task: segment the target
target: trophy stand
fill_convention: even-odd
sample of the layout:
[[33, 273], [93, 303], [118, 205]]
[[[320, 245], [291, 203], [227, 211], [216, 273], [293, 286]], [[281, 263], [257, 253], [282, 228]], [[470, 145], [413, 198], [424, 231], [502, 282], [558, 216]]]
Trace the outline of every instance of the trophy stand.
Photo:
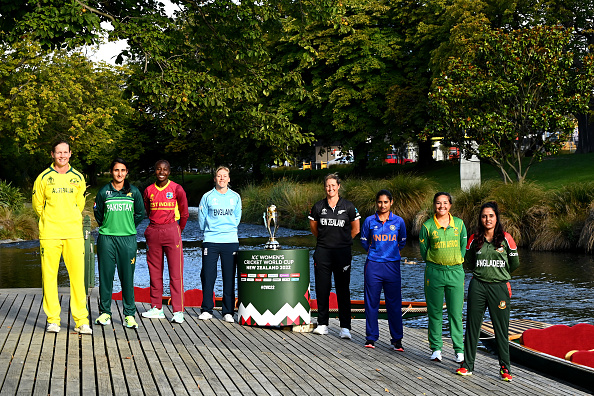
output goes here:
[[270, 326], [291, 327], [294, 332], [311, 332], [313, 328], [309, 303], [310, 282], [309, 273], [309, 249], [282, 249], [280, 243], [274, 238], [279, 226], [278, 221], [279, 216], [275, 205], [270, 205], [263, 214], [264, 224], [270, 236], [263, 249], [257, 250], [241, 250], [237, 253], [238, 259], [238, 322], [243, 325], [254, 326]]

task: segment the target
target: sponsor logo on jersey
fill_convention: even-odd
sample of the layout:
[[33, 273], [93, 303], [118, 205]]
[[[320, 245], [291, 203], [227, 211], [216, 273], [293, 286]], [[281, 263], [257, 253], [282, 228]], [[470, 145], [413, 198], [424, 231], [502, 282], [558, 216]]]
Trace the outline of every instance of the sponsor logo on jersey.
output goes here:
[[169, 199], [173, 199], [173, 193], [171, 192], [167, 192], [166, 194], [166, 198]]

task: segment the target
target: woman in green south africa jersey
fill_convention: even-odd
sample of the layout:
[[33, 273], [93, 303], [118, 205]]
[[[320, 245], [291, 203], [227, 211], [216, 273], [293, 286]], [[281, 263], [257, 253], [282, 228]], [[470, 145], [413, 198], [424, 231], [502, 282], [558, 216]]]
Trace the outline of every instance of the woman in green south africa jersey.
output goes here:
[[443, 344], [442, 338], [443, 302], [445, 297], [452, 342], [455, 354], [455, 361], [460, 363], [464, 360], [463, 331], [462, 321], [463, 315], [464, 287], [464, 271], [462, 265], [466, 249], [467, 231], [462, 220], [451, 215], [452, 197], [448, 192], [438, 192], [433, 199], [435, 213], [433, 217], [425, 222], [421, 228], [419, 237], [420, 243], [420, 252], [426, 263], [424, 281], [424, 287], [428, 313], [428, 340], [432, 351], [431, 360], [438, 361], [442, 360], [441, 352]]
[[144, 205], [142, 195], [136, 187], [131, 185], [126, 179], [128, 172], [127, 164], [122, 158], [116, 158], [110, 166], [112, 181], [102, 188], [98, 193], [95, 200], [94, 210], [95, 218], [100, 227], [97, 243], [98, 267], [99, 267], [100, 315], [94, 323], [105, 326], [111, 324], [111, 306], [114, 276], [116, 267], [121, 284], [124, 313], [124, 325], [129, 328], [137, 328], [138, 324], [135, 320], [136, 309], [134, 295], [134, 276], [137, 247], [137, 233], [136, 228], [145, 216]]

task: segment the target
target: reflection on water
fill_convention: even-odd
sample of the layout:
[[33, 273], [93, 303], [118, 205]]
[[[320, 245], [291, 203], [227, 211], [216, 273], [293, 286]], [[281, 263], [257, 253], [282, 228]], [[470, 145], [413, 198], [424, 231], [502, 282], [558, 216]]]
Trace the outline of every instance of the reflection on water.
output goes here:
[[[530, 319], [554, 323], [574, 324], [580, 322], [594, 323], [594, 257], [582, 254], [568, 253], [535, 252], [519, 249], [521, 267], [515, 272], [511, 282], [513, 294], [511, 316], [516, 319]], [[41, 274], [38, 242], [22, 242], [0, 246], [0, 288], [29, 287], [41, 288]], [[190, 221], [183, 234], [185, 263], [184, 274], [185, 289], [201, 288], [200, 281], [201, 260], [200, 243], [202, 236], [195, 221]], [[401, 265], [403, 300], [424, 300], [423, 289], [423, 278], [424, 264]], [[315, 288], [312, 257], [315, 240], [309, 232], [279, 228], [277, 235], [284, 248], [310, 248], [310, 273], [312, 294], [315, 298]], [[263, 226], [241, 224], [239, 229], [240, 249], [262, 249], [269, 236]], [[364, 252], [357, 241], [354, 246], [351, 282], [351, 299], [363, 299], [363, 270], [365, 259]], [[149, 277], [143, 233], [147, 224], [146, 220], [139, 227], [139, 249], [134, 283], [140, 287], [149, 287]], [[414, 242], [408, 244], [402, 251], [403, 258], [420, 259], [418, 244]], [[69, 285], [66, 268], [61, 264], [58, 278], [60, 287]], [[426, 327], [426, 317], [406, 321], [407, 326]], [[219, 277], [215, 286], [216, 295], [222, 295], [222, 284]], [[120, 291], [119, 280], [115, 277], [114, 291]], [[164, 294], [169, 294], [168, 286], [166, 281]], [[467, 286], [471, 275], [467, 274], [466, 281]], [[168, 279], [167, 268], [164, 279]]]

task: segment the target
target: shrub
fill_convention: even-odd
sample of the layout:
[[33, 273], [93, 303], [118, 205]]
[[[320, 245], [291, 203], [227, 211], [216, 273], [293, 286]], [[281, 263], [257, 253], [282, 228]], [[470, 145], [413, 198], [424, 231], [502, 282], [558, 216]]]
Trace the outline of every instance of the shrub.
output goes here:
[[8, 208], [12, 210], [20, 210], [22, 207], [25, 200], [24, 196], [18, 188], [11, 186], [11, 183], [7, 183], [4, 181], [0, 180], [0, 207]]
[[466, 227], [469, 234], [473, 233], [478, 218], [480, 207], [482, 204], [488, 201], [492, 191], [504, 183], [489, 181], [479, 185], [475, 185], [466, 191], [459, 191], [454, 194], [454, 203], [452, 209], [452, 214], [462, 219]]
[[4, 206], [0, 206], [0, 239], [22, 239], [29, 240], [38, 238], [38, 225], [35, 214], [31, 208], [24, 209], [20, 212], [14, 211], [9, 208]]

